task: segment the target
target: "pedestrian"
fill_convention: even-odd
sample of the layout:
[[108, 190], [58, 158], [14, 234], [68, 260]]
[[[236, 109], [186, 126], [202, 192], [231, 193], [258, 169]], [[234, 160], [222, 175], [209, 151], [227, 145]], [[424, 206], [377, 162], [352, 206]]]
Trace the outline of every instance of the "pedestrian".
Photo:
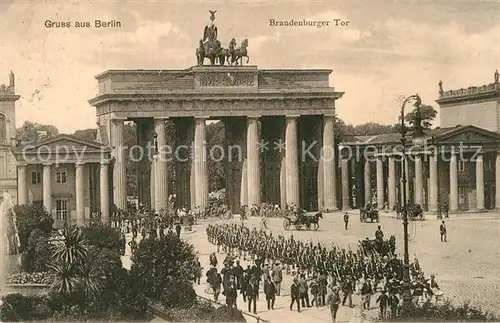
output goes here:
[[267, 276], [265, 281], [264, 282], [264, 292], [266, 296], [267, 306], [268, 310], [274, 310], [274, 306], [276, 294], [276, 287], [270, 276]]
[[349, 302], [349, 307], [351, 308], [353, 307], [352, 303], [353, 283], [350, 276], [347, 276], [344, 280], [342, 284], [342, 290], [344, 294], [343, 300], [342, 301], [342, 305], [345, 306], [345, 303], [348, 298]]
[[175, 230], [176, 230], [177, 237], [180, 238], [181, 230], [181, 226], [179, 222], [176, 224]]
[[305, 278], [305, 274], [301, 274], [300, 277], [298, 284], [299, 286], [299, 291], [301, 303], [302, 307], [311, 307], [310, 305], [308, 293], [308, 284]]
[[196, 257], [195, 267], [196, 271], [196, 281], [199, 286], [200, 284], [200, 283], [203, 267], [202, 267], [198, 257]]
[[380, 310], [380, 317], [382, 320], [386, 318], [386, 312], [387, 306], [389, 302], [389, 298], [386, 293], [386, 289], [382, 290], [382, 294], [378, 297], [377, 302], [378, 304], [379, 302]]
[[398, 309], [400, 300], [399, 299], [396, 294], [390, 294], [389, 298], [389, 302], [391, 309], [391, 316], [392, 318], [396, 318], [398, 314]]
[[313, 298], [312, 297], [311, 305], [314, 306], [319, 307], [319, 287], [316, 276], [314, 276], [312, 281], [310, 284], [311, 294]]
[[300, 296], [299, 291], [298, 278], [295, 277], [291, 286], [291, 300], [290, 309], [291, 311], [295, 302], [297, 303], [297, 311], [300, 312]]
[[215, 268], [211, 281], [211, 287], [214, 292], [214, 301], [217, 302], [218, 302], [218, 298], [220, 294], [221, 289], [222, 279], [221, 275], [218, 273], [216, 269]]
[[447, 235], [447, 231], [445, 223], [445, 221], [443, 220], [440, 226], [440, 232], [441, 242], [446, 242]]
[[134, 236], [133, 238], [132, 236], [132, 240], [129, 243], [129, 244], [131, 251], [132, 256], [134, 256], [136, 252], [138, 247], [137, 243]]
[[318, 278], [319, 299], [320, 306], [322, 306], [326, 305], [326, 301], [327, 287], [328, 281], [326, 276], [325, 273], [321, 272]]
[[344, 215], [345, 230], [349, 229], [348, 228], [349, 214], [346, 212]]
[[[248, 301], [248, 312], [252, 312], [252, 303], [253, 305], [253, 313], [256, 314], [256, 304], [258, 289], [258, 284], [255, 278], [251, 277], [246, 287], [246, 297]], [[256, 291], [256, 285], [257, 287], [257, 294]]]
[[327, 304], [329, 305], [332, 318], [332, 321], [335, 322], [338, 309], [340, 302], [340, 298], [338, 290], [338, 288], [334, 287], [331, 292], [328, 296], [327, 300]]
[[276, 288], [276, 295], [279, 296], [280, 296], [281, 287], [281, 283], [283, 279], [283, 270], [278, 262], [275, 265], [275, 266], [272, 271], [272, 278]]
[[371, 295], [373, 291], [372, 289], [371, 282], [370, 278], [367, 278], [363, 285], [361, 289], [362, 303], [362, 309], [370, 310], [370, 305]]

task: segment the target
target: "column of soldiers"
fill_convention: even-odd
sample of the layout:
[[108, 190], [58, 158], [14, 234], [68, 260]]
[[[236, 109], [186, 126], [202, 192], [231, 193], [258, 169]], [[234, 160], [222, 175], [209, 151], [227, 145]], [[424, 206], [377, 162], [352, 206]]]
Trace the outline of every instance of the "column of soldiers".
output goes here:
[[[296, 239], [292, 236], [288, 238], [280, 235], [275, 236], [263, 230], [251, 229], [241, 224], [217, 224], [208, 226], [206, 231], [209, 242], [217, 246], [218, 253], [223, 251], [240, 259], [248, 260], [251, 264], [244, 271], [238, 260], [234, 265], [233, 258], [228, 256], [221, 274], [226, 277], [221, 280], [219, 288], [227, 289], [229, 282], [234, 281], [237, 289], [241, 290], [244, 300], [248, 300], [249, 311], [256, 312], [254, 299], [258, 297], [259, 283], [264, 281], [264, 292], [268, 301], [268, 308], [273, 310], [275, 297], [280, 295], [282, 278], [281, 273], [282, 263], [287, 274], [291, 272], [295, 276], [291, 289], [290, 311], [296, 303], [297, 308], [314, 305], [319, 306], [327, 305], [326, 297], [329, 286], [334, 296], [327, 299], [334, 303], [336, 299], [335, 295], [340, 289], [343, 293], [342, 305], [352, 306], [352, 295], [357, 288], [362, 297], [362, 308], [370, 309], [370, 296], [378, 290], [382, 291], [378, 301], [382, 317], [386, 317], [388, 307], [392, 316], [396, 316], [400, 302], [403, 273], [403, 262], [393, 254], [385, 258], [376, 253], [366, 253], [361, 246], [356, 252], [333, 245], [328, 247], [321, 243], [304, 242]], [[413, 265], [413, 295], [416, 299], [429, 294], [438, 287], [432, 276], [430, 281], [425, 279], [417, 260], [418, 269]], [[209, 285], [217, 266], [215, 252], [210, 259], [212, 267], [207, 275]], [[335, 312], [331, 306], [333, 317]], [[313, 297], [311, 303], [309, 297]]]

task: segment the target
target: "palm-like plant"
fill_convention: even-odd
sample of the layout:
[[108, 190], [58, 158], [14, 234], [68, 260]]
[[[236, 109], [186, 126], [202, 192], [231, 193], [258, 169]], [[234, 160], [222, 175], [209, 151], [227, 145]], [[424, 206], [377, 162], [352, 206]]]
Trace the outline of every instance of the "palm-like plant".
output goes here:
[[88, 254], [87, 252], [86, 241], [83, 236], [82, 232], [79, 227], [74, 226], [64, 228], [63, 232], [64, 242], [55, 246], [53, 251], [52, 258], [53, 261], [61, 261], [66, 264], [71, 264], [73, 265], [82, 263], [86, 259]]
[[98, 297], [103, 289], [102, 281], [106, 278], [104, 273], [100, 270], [99, 266], [97, 266], [87, 261], [86, 261], [79, 265], [78, 275], [80, 279], [80, 285], [84, 294], [88, 298], [93, 298]]
[[54, 291], [65, 294], [71, 294], [76, 291], [79, 285], [79, 280], [76, 275], [75, 268], [72, 264], [61, 262], [48, 264], [47, 266], [52, 272], [54, 276], [54, 280], [51, 287]]

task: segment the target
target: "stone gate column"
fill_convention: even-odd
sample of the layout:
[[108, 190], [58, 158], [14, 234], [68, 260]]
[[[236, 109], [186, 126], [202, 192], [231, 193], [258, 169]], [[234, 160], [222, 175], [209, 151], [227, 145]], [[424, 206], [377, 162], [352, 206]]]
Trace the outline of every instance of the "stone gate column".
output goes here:
[[496, 156], [495, 167], [495, 191], [496, 189], [495, 196], [495, 207], [496, 209], [500, 209], [500, 154], [497, 150]]
[[389, 210], [392, 210], [395, 205], [396, 201], [396, 176], [395, 163], [394, 156], [390, 156], [388, 159], [388, 204]]
[[423, 207], [423, 179], [422, 160], [421, 155], [415, 155], [415, 204], [418, 204]]
[[17, 174], [18, 178], [17, 183], [18, 181], [18, 204], [20, 205], [24, 205], [28, 204], [28, 199], [29, 201], [28, 194], [27, 173], [27, 164], [23, 163], [19, 163], [18, 166], [18, 172]]
[[371, 168], [370, 161], [367, 159], [364, 164], [364, 186], [365, 202], [365, 206], [367, 203], [371, 203], [372, 199], [371, 184]]
[[195, 169], [195, 194], [196, 206], [200, 207], [202, 211], [207, 206], [208, 200], [208, 183], [207, 164], [206, 157], [207, 159], [206, 144], [206, 129], [205, 118], [195, 118], [194, 159]]
[[450, 160], [450, 203], [449, 208], [450, 212], [454, 212], [458, 211], [458, 181], [457, 170], [458, 172], [457, 165], [457, 157], [455, 153], [452, 153]]
[[383, 163], [383, 156], [377, 156], [376, 162], [377, 182], [377, 202], [379, 210], [384, 208], [384, 184]]
[[438, 182], [437, 159], [438, 155], [433, 153], [429, 159], [429, 180], [430, 184], [429, 191], [429, 211], [435, 213], [438, 211]]
[[75, 166], [76, 173], [75, 178], [75, 186], [76, 208], [76, 220], [77, 226], [85, 226], [85, 214], [84, 195], [85, 197], [84, 190], [84, 163], [76, 163]]
[[260, 204], [260, 164], [259, 145], [260, 135], [259, 137], [258, 117], [247, 117], [247, 175], [248, 205], [250, 207], [255, 204]]
[[[323, 179], [324, 175], [324, 164], [322, 160], [320, 159], [318, 163], [317, 187], [318, 193], [318, 211], [321, 211], [325, 209], [324, 198], [324, 183]], [[321, 154], [320, 157], [321, 159]]]
[[42, 181], [43, 187], [43, 205], [47, 212], [51, 215], [52, 215], [52, 180], [51, 171], [52, 163], [44, 163], [43, 166], [43, 177]]
[[476, 165], [476, 188], [477, 200], [476, 209], [479, 211], [484, 210], [484, 158], [482, 153], [481, 153], [477, 156]]
[[298, 206], [300, 202], [299, 197], [299, 183], [298, 179], [299, 175], [298, 165], [297, 142], [297, 120], [298, 116], [287, 116], [286, 119], [285, 142], [286, 174], [286, 185], [287, 203], [289, 204], [293, 203]]
[[100, 196], [101, 216], [101, 220], [103, 224], [108, 225], [110, 221], [110, 214], [109, 190], [108, 165], [108, 161], [102, 160], [100, 166]]
[[169, 157], [167, 154], [169, 151], [169, 147], [167, 146], [165, 128], [165, 119], [154, 119], [154, 125], [158, 149], [157, 154], [157, 158], [154, 162], [155, 167], [154, 174], [154, 183], [153, 183], [155, 195], [155, 210], [165, 209], [166, 210], [168, 206], [168, 165], [167, 161]]
[[351, 188], [349, 184], [349, 160], [345, 158], [341, 158], [341, 164], [342, 186], [342, 211], [346, 211], [351, 209], [350, 204], [350, 192]]
[[324, 207], [326, 211], [333, 211], [337, 209], [336, 190], [336, 171], [335, 161], [336, 155], [334, 141], [334, 125], [335, 115], [324, 115], [323, 120], [323, 144], [320, 163], [323, 163], [323, 178], [318, 179], [323, 181]]
[[286, 155], [284, 149], [281, 154], [281, 158], [280, 177], [280, 199], [281, 207], [284, 208], [287, 203], [287, 194], [286, 190], [287, 186], [286, 177]]
[[113, 192], [114, 202], [118, 209], [125, 210], [127, 209], [126, 173], [126, 163], [124, 141], [124, 119], [111, 119], [111, 143], [113, 148], [112, 155], [114, 157], [113, 178]]

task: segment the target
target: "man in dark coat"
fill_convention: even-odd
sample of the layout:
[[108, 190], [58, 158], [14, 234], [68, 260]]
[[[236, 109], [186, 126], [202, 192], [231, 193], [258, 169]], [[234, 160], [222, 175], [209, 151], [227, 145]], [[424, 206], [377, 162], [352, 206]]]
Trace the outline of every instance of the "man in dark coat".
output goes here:
[[274, 306], [276, 294], [276, 287], [270, 276], [267, 276], [265, 281], [264, 282], [264, 292], [266, 296], [266, 298], [268, 310], [274, 310]]
[[328, 283], [326, 276], [324, 273], [321, 273], [318, 278], [318, 282], [319, 302], [322, 307], [323, 306], [326, 304], [327, 285]]
[[291, 311], [295, 302], [297, 303], [297, 311], [300, 312], [300, 295], [299, 290], [298, 279], [296, 278], [295, 277], [291, 286], [291, 300], [290, 309]]
[[[251, 277], [246, 287], [246, 297], [248, 301], [248, 312], [252, 312], [252, 302], [253, 304], [253, 313], [256, 314], [256, 304], [258, 289], [257, 281], [255, 277]], [[257, 292], [256, 290], [257, 287]]]

